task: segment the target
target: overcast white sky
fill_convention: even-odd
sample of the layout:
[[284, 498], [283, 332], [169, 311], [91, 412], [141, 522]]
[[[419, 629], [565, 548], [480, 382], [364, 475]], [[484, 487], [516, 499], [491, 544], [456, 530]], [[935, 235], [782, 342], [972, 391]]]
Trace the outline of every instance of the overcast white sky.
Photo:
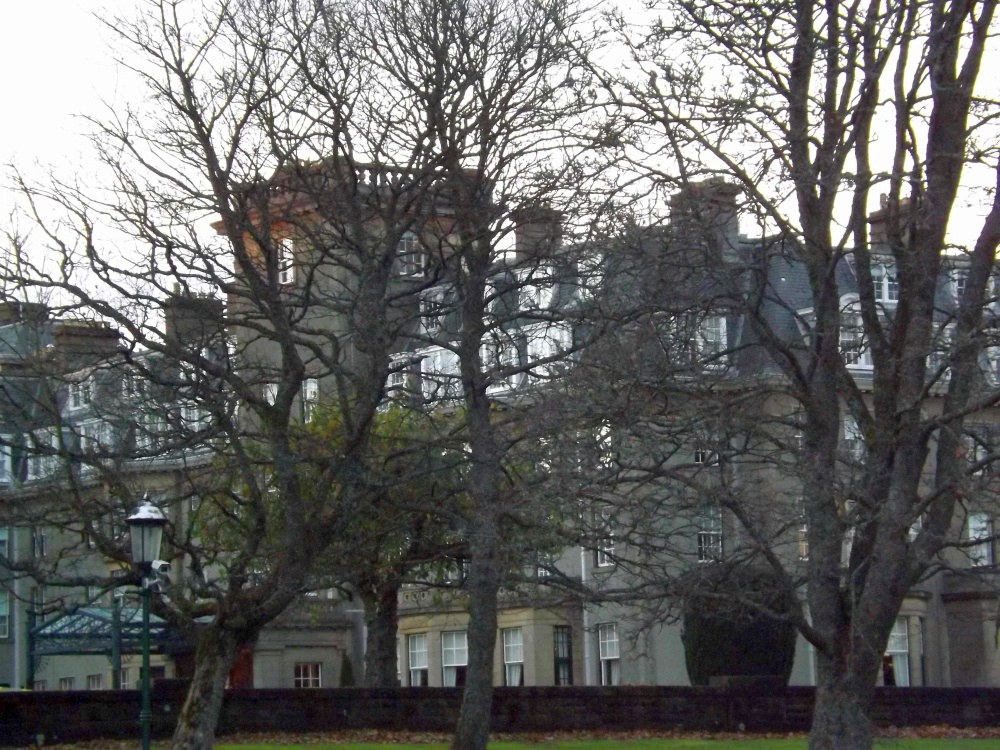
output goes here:
[[[142, 94], [128, 75], [114, 64], [108, 44], [111, 35], [95, 16], [132, 15], [143, 0], [0, 0], [0, 27], [5, 33], [0, 48], [0, 70], [4, 70], [3, 99], [7, 104], [4, 118], [0, 116], [0, 223], [8, 214], [13, 200], [6, 165], [13, 163], [22, 171], [32, 173], [36, 162], [52, 166], [65, 178], [88, 174], [89, 145], [83, 136], [88, 127], [79, 114], [104, 115], [108, 108], [141, 98]], [[971, 210], [973, 214], [984, 212], [982, 198], [977, 195], [977, 206]], [[951, 231], [960, 233], [960, 227], [953, 221]]]
[[2, 99], [7, 103], [6, 112], [0, 120], [0, 164], [16, 163], [20, 168], [28, 168], [35, 160], [72, 169], [87, 151], [87, 145], [80, 136], [87, 126], [76, 115], [83, 113], [100, 113], [102, 100], [112, 103], [126, 99], [127, 77], [123, 78], [112, 61], [106, 35], [94, 13], [127, 11], [135, 7], [140, 0], [38, 0], [31, 2], [0, 0], [0, 27], [4, 32], [0, 52], [0, 70], [4, 70]]

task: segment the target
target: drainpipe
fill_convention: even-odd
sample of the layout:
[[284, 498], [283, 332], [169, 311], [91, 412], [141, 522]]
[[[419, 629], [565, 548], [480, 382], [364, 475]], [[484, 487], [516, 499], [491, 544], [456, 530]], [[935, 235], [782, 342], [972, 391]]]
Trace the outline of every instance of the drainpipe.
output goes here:
[[[589, 613], [585, 604], [582, 611], [583, 625], [584, 674], [584, 685], [591, 685], [592, 667], [593, 635], [590, 628]], [[587, 550], [581, 546], [580, 550], [581, 566], [581, 582], [585, 587], [587, 580]]]

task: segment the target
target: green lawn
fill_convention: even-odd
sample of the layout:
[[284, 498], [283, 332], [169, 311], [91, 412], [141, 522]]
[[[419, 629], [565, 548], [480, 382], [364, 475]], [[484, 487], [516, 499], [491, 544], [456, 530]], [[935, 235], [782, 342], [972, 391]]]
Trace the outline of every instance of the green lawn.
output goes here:
[[[748, 739], [735, 740], [680, 740], [658, 739], [630, 740], [600, 740], [520, 742], [506, 741], [489, 743], [491, 750], [598, 750], [805, 750], [807, 743], [805, 739]], [[216, 745], [217, 750], [297, 750], [308, 747], [308, 750], [445, 750], [448, 744], [388, 744], [370, 743], [287, 745], [263, 744], [220, 744]], [[877, 742], [875, 747], [887, 750], [1000, 750], [1000, 739], [884, 739]]]

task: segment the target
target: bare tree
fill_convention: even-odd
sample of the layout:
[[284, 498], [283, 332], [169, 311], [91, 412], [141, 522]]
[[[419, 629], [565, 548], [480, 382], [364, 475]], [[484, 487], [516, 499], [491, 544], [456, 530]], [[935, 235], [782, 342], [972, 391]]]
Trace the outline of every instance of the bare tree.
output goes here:
[[[455, 747], [485, 747], [488, 734], [497, 588], [508, 563], [504, 518], [518, 508], [503, 470], [506, 438], [487, 390], [493, 379], [544, 371], [545, 364], [485, 358], [481, 353], [502, 336], [503, 321], [489, 312], [497, 295], [488, 284], [522, 207], [566, 200], [581, 139], [568, 126], [590, 106], [570, 73], [583, 43], [573, 38], [578, 11], [565, 3], [364, 1], [343, 6], [306, 2], [189, 4], [155, 0], [136, 18], [108, 22], [121, 44], [121, 61], [146, 83], [148, 98], [92, 124], [105, 172], [84, 185], [55, 176], [47, 186], [20, 180], [27, 216], [36, 224], [29, 245], [14, 237], [3, 270], [7, 297], [51, 295], [56, 315], [78, 310], [119, 330], [124, 344], [113, 355], [120, 389], [137, 377], [150, 414], [124, 443], [82, 458], [62, 446], [33, 446], [35, 453], [87, 461], [110, 479], [140, 461], [203, 447], [211, 458], [184, 482], [182, 496], [201, 500], [173, 518], [168, 541], [186, 570], [158, 611], [199, 638], [194, 677], [172, 742], [175, 749], [211, 747], [227, 674], [239, 650], [315, 580], [314, 565], [387, 486], [371, 472], [377, 410], [387, 399], [386, 378], [421, 365], [419, 359], [393, 359], [393, 353], [415, 343], [438, 346], [460, 364], [454, 372], [432, 373], [448, 397], [462, 399], [468, 509], [453, 526], [472, 551], [468, 583], [471, 619], [470, 670]], [[462, 315], [452, 338], [419, 328], [421, 295], [447, 278], [458, 294], [446, 306]], [[336, 439], [304, 427], [318, 394], [336, 416]], [[201, 336], [159, 324], [162, 304], [174, 296], [187, 327], [211, 323]], [[545, 274], [538, 252], [519, 261], [523, 274]], [[133, 498], [141, 477], [113, 495], [123, 506]], [[79, 522], [72, 514], [55, 522], [70, 530]], [[421, 389], [414, 397], [434, 402], [439, 396]]]
[[[803, 565], [808, 611], [797, 618], [800, 631], [818, 650], [818, 691], [810, 744], [814, 748], [870, 748], [872, 732], [868, 711], [890, 631], [906, 591], [940, 565], [947, 548], [965, 545], [956, 521], [966, 512], [969, 471], [961, 446], [969, 418], [994, 405], [998, 392], [980, 370], [982, 354], [992, 341], [991, 283], [1000, 233], [1000, 206], [995, 199], [969, 248], [950, 246], [948, 229], [975, 163], [995, 173], [997, 156], [991, 145], [996, 103], [977, 80], [993, 34], [994, 3], [915, 2], [899, 4], [663, 3], [661, 20], [644, 29], [614, 21], [632, 53], [630, 75], [605, 79], [608, 95], [620, 107], [609, 129], [625, 163], [632, 163], [654, 199], [670, 188], [692, 193], [710, 175], [739, 188], [743, 212], [757, 221], [755, 242], [727, 234], [706, 200], [693, 225], [712, 241], [688, 246], [714, 281], [715, 299], [695, 301], [690, 311], [714, 307], [736, 317], [745, 332], [726, 343], [741, 346], [742, 379], [710, 389], [728, 405], [755, 379], [753, 407], [770, 398], [773, 411], [728, 433], [742, 442], [737, 460], [781, 449], [802, 494], [809, 562]], [[774, 553], [776, 526], [762, 522], [774, 516], [747, 486], [726, 489], [724, 471], [718, 483], [693, 487], [695, 497], [711, 489], [755, 551], [795, 585], [794, 572]], [[858, 450], [850, 457], [839, 451], [845, 413], [858, 427], [847, 436]], [[779, 266], [801, 275], [807, 295], [796, 299]], [[754, 414], [754, 407], [720, 414], [721, 438], [737, 414]], [[875, 193], [885, 193], [877, 222], [868, 218]], [[691, 467], [672, 478], [691, 488]], [[871, 365], [870, 375], [857, 377], [860, 356]], [[720, 441], [720, 455], [733, 448], [732, 438]], [[958, 288], [957, 306], [943, 301]]]

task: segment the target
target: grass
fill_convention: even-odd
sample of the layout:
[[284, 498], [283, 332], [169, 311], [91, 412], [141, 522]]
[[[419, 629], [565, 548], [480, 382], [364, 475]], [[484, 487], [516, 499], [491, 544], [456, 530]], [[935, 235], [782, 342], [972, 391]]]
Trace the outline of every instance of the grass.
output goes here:
[[[808, 742], [804, 739], [774, 739], [748, 740], [657, 740], [613, 741], [547, 742], [533, 743], [511, 742], [490, 742], [490, 750], [615, 750], [806, 750]], [[885, 750], [1000, 750], [1000, 740], [990, 739], [887, 739], [876, 742], [876, 747]], [[411, 745], [364, 743], [359, 744], [277, 745], [216, 745], [217, 750], [298, 750], [307, 747], [311, 750], [446, 750], [448, 744], [415, 744]]]

